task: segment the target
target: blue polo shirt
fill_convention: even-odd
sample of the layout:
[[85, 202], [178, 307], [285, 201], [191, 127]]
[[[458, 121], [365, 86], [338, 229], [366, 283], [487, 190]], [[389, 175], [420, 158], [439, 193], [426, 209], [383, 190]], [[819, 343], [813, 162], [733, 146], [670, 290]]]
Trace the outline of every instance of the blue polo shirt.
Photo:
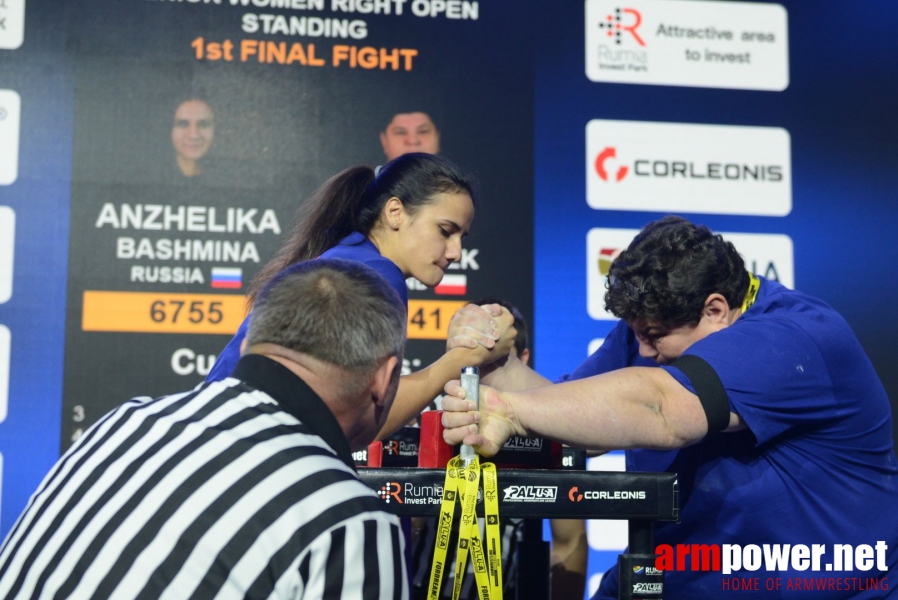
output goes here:
[[[732, 433], [711, 432], [698, 444], [671, 451], [634, 450], [626, 453], [628, 471], [676, 471], [680, 485], [681, 523], [658, 523], [655, 532], [655, 544], [756, 544], [825, 544], [820, 571], [770, 570], [762, 563], [758, 571], [741, 570], [728, 577], [761, 577], [761, 591], [729, 591], [723, 588], [725, 575], [717, 571], [666, 571], [666, 598], [717, 599], [734, 593], [741, 598], [779, 598], [808, 597], [809, 591], [786, 589], [790, 579], [820, 579], [828, 589], [809, 592], [816, 599], [898, 597], [898, 464], [893, 447], [891, 410], [886, 393], [863, 349], [845, 320], [824, 302], [763, 279], [756, 303], [730, 326], [693, 344], [683, 353], [705, 361], [721, 380], [730, 410], [740, 415], [749, 429]], [[625, 366], [646, 366], [647, 360], [638, 357], [638, 343], [626, 323], [619, 323], [599, 350], [569, 377], [578, 379]], [[834, 561], [834, 544], [874, 545], [884, 540], [888, 570], [825, 571], [825, 565]], [[607, 572], [594, 599], [617, 599], [617, 566]], [[692, 381], [676, 364], [661, 367], [691, 392], [697, 393]], [[864, 580], [888, 577], [890, 590], [872, 589]], [[780, 579], [781, 588], [770, 591], [764, 588], [767, 578]]]
[[[408, 304], [408, 293], [404, 275], [395, 263], [381, 255], [376, 247], [367, 237], [360, 233], [354, 232], [341, 240], [337, 245], [321, 254], [320, 258], [340, 259], [360, 262], [372, 268], [385, 278], [393, 289], [398, 293], [404, 305]], [[246, 335], [250, 318], [248, 315], [243, 321], [235, 335], [222, 351], [206, 378], [206, 382], [222, 380], [229, 376], [240, 358], [240, 347]]]

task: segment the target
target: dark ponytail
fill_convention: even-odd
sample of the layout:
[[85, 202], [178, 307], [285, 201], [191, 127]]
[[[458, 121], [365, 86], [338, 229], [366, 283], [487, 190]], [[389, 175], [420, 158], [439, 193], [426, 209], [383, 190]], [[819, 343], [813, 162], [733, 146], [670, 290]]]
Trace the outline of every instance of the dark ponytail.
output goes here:
[[399, 198], [409, 215], [414, 215], [422, 206], [432, 203], [436, 195], [442, 193], [465, 193], [474, 200], [473, 188], [468, 178], [451, 162], [438, 156], [422, 153], [409, 153], [396, 158], [379, 169], [375, 178], [375, 170], [367, 166], [351, 167], [332, 177], [306, 200], [297, 212], [292, 231], [286, 242], [257, 275], [249, 286], [247, 303], [251, 306], [258, 292], [281, 270], [298, 262], [315, 258], [338, 244], [340, 240], [355, 231], [367, 236], [377, 224], [384, 205], [392, 197]]

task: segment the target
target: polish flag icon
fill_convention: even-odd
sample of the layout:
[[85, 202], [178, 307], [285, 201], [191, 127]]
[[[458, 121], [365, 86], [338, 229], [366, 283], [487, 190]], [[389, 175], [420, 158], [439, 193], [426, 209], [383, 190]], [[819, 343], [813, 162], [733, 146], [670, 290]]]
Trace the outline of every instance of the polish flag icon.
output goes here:
[[444, 274], [444, 276], [439, 284], [434, 288], [435, 294], [446, 295], [464, 295], [467, 291], [467, 277], [463, 274]]

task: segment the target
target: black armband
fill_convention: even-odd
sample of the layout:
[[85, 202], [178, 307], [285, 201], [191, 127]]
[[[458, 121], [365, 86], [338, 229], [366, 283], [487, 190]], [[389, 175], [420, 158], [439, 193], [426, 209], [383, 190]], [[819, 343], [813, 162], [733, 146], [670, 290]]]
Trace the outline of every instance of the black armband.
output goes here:
[[688, 378], [694, 388], [701, 403], [707, 419], [709, 432], [717, 432], [728, 428], [730, 411], [728, 399], [723, 385], [719, 377], [712, 367], [703, 359], [693, 355], [683, 355], [674, 361], [670, 366], [677, 368]]

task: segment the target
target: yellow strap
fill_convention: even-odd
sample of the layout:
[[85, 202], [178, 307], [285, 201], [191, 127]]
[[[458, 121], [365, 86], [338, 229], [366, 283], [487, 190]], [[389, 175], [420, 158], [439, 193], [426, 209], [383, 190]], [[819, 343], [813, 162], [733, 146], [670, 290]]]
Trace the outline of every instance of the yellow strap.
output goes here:
[[428, 586], [428, 600], [438, 600], [443, 574], [445, 570], [446, 557], [448, 549], [455, 509], [455, 501], [457, 494], [457, 480], [460, 467], [460, 458], [456, 456], [450, 460], [447, 466], [437, 530], [433, 563]]
[[[469, 551], [471, 553], [479, 596], [483, 600], [502, 600], [501, 535], [498, 510], [498, 485], [495, 465], [491, 463], [480, 464], [478, 455], [467, 468], [463, 468], [460, 457], [455, 457], [448, 462], [437, 532], [433, 563], [428, 588], [428, 600], [439, 600], [442, 576], [445, 571], [446, 558], [455, 508], [455, 498], [458, 497], [462, 504], [452, 599], [459, 600]], [[482, 471], [484, 482], [484, 508], [486, 519], [485, 527], [487, 542], [486, 553], [483, 546], [476, 515], [476, 505]]]
[[748, 289], [742, 305], [742, 313], [744, 313], [755, 303], [760, 286], [760, 279], [750, 272], [748, 273], [750, 281]]
[[479, 456], [475, 455], [474, 460], [462, 471], [465, 481], [465, 491], [462, 499], [462, 510], [459, 531], [455, 576], [453, 583], [452, 600], [460, 598], [461, 587], [467, 562], [467, 558], [471, 545], [472, 535], [480, 535], [477, 531], [476, 502], [479, 489], [480, 471]]
[[484, 483], [484, 509], [486, 521], [487, 554], [488, 558], [490, 597], [494, 600], [502, 600], [503, 586], [501, 540], [501, 531], [499, 523], [497, 470], [494, 463], [484, 463], [482, 467], [482, 475]]

